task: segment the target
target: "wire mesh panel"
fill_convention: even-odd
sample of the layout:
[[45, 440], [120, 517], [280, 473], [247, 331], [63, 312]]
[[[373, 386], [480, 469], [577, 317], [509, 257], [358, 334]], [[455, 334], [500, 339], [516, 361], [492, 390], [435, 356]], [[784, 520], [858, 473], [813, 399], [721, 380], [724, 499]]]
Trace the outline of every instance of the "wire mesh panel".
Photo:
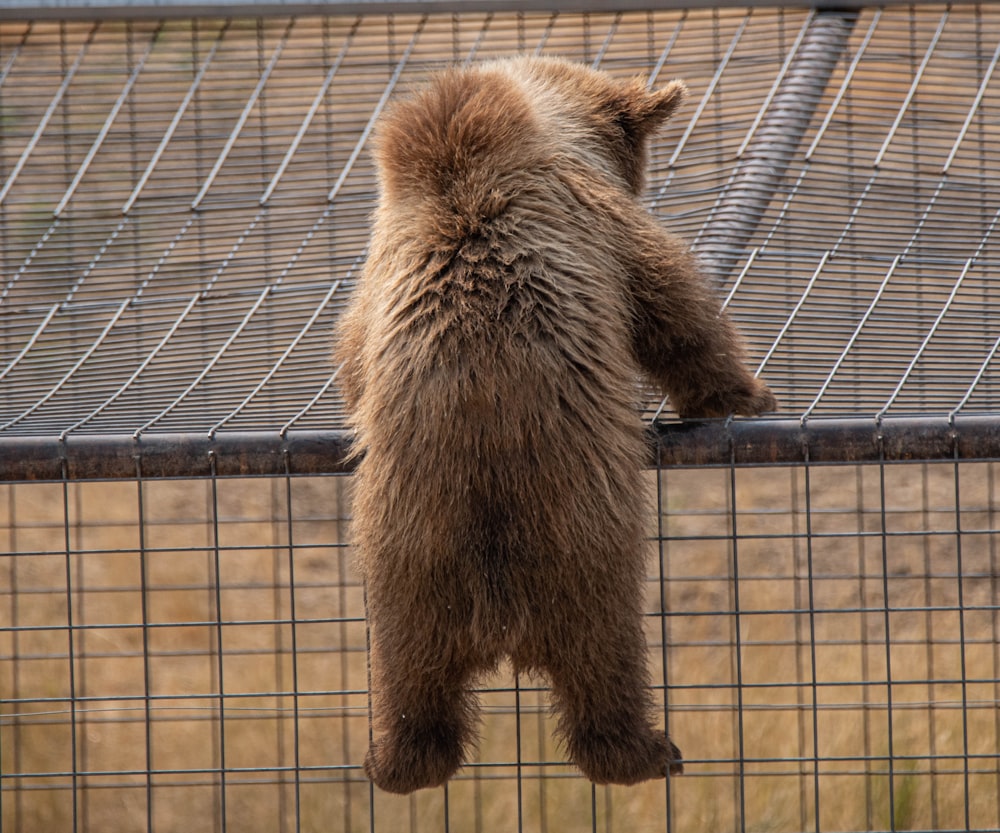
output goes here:
[[[922, 6], [834, 11], [770, 8], [590, 12], [512, 11], [407, 14], [30, 21], [0, 9], [0, 480], [0, 825], [4, 831], [151, 831], [1000, 830], [1000, 636], [998, 632], [996, 323], [994, 294], [1000, 10], [993, 6]], [[331, 336], [363, 261], [375, 186], [367, 142], [385, 105], [447, 64], [533, 52], [566, 55], [623, 76], [687, 80], [692, 98], [654, 142], [646, 204], [663, 222], [694, 242], [748, 340], [752, 362], [777, 390], [784, 412], [766, 420], [676, 423], [669, 403], [650, 393], [644, 412], [659, 434], [658, 466], [644, 474], [650, 493], [647, 639], [656, 701], [685, 755], [686, 775], [630, 788], [591, 786], [555, 743], [546, 680], [501, 673], [479, 681], [484, 718], [479, 749], [450, 786], [399, 799], [372, 788], [360, 768], [369, 738], [364, 595], [349, 550], [350, 476], [343, 468], [343, 408], [328, 355]]]
[[349, 476], [25, 484], [4, 486], [2, 697], [2, 809], [4, 830], [488, 830], [996, 830], [1000, 824], [998, 577], [996, 463], [917, 464], [670, 469], [647, 475], [661, 509], [651, 518], [647, 632], [655, 695], [688, 762], [685, 776], [633, 787], [595, 787], [580, 776], [554, 741], [545, 679], [515, 678], [507, 670], [481, 680], [482, 738], [474, 757], [448, 787], [401, 798], [372, 789], [359, 768], [369, 739], [363, 596], [346, 544]]

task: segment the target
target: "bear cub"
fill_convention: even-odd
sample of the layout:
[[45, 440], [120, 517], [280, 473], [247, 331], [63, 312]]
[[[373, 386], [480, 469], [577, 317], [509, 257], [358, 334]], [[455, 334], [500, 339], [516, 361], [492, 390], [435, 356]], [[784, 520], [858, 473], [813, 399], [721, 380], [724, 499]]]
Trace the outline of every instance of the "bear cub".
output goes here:
[[682, 771], [681, 752], [655, 724], [643, 632], [645, 494], [639, 476], [649, 454], [636, 402], [641, 374], [665, 392], [682, 418], [752, 415], [775, 409], [774, 396], [745, 368], [742, 342], [686, 244], [662, 229], [640, 203], [649, 137], [680, 105], [686, 89], [677, 81], [655, 91], [561, 59], [532, 57], [496, 61], [437, 74], [420, 92], [391, 106], [376, 128], [376, 160], [380, 190], [366, 266], [339, 327], [335, 356], [358, 457], [352, 531], [368, 593], [375, 737], [364, 762], [367, 774], [380, 788], [398, 794], [442, 784], [460, 768], [476, 738], [478, 711], [474, 683], [507, 658], [519, 672], [544, 674], [550, 683], [559, 736], [571, 761], [595, 783], [630, 784]]

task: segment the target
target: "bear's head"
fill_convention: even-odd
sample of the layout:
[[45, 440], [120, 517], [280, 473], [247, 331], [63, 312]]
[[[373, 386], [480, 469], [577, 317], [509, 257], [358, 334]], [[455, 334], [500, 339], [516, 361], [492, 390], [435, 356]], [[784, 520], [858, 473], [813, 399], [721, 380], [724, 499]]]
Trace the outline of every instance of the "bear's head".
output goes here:
[[455, 222], [439, 224], [458, 235], [502, 212], [509, 197], [557, 158], [570, 159], [615, 181], [636, 196], [642, 191], [650, 136], [677, 108], [687, 94], [684, 84], [675, 80], [658, 90], [651, 90], [642, 79], [623, 80], [580, 64], [554, 57], [516, 57], [440, 72], [414, 95], [393, 103], [378, 125], [375, 144], [382, 191], [398, 207], [405, 204], [413, 207], [412, 216], [454, 218]]
[[673, 114], [687, 95], [686, 85], [673, 80], [658, 90], [650, 89], [644, 79], [623, 80], [584, 65], [553, 57], [522, 57], [496, 63], [528, 87], [537, 89], [539, 105], [550, 108], [548, 120], [553, 130], [553, 141], [596, 152], [609, 171], [621, 177], [629, 190], [637, 195], [642, 191], [650, 136]]

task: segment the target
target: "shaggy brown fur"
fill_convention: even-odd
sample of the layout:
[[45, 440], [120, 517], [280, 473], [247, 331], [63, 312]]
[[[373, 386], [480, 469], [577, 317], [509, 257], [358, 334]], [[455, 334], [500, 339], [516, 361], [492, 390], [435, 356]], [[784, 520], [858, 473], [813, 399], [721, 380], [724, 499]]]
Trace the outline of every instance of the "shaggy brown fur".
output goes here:
[[359, 453], [353, 530], [368, 589], [376, 734], [364, 766], [378, 787], [400, 793], [441, 784], [459, 768], [476, 734], [477, 702], [469, 688], [507, 656], [517, 670], [547, 673], [567, 754], [592, 781], [630, 784], [681, 770], [681, 752], [653, 725], [642, 623], [644, 497], [638, 473], [646, 461], [643, 429], [635, 406], [640, 369], [667, 392], [681, 416], [756, 414], [776, 407], [770, 391], [743, 367], [741, 343], [685, 245], [660, 228], [639, 203], [648, 137], [678, 106], [686, 90], [677, 81], [655, 92], [561, 60], [522, 58], [440, 73], [423, 92], [393, 107], [378, 128], [377, 155], [381, 192], [366, 270], [339, 329], [337, 359]]

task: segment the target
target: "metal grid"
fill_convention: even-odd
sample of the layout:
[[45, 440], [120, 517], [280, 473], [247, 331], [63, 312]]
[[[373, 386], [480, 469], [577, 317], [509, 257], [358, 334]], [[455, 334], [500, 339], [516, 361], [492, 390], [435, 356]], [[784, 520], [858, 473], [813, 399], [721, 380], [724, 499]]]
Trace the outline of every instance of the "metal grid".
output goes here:
[[[885, 830], [1000, 830], [1000, 609], [995, 368], [999, 343], [989, 283], [994, 247], [1000, 8], [986, 5], [821, 11], [764, 8], [579, 14], [524, 12], [64, 22], [0, 20], [0, 473], [0, 493], [0, 826], [4, 830], [266, 831]], [[655, 495], [647, 634], [656, 695], [689, 764], [684, 777], [628, 789], [595, 788], [579, 777], [553, 742], [544, 681], [501, 675], [483, 681], [484, 736], [476, 757], [448, 787], [399, 800], [372, 789], [359, 770], [368, 736], [363, 600], [347, 548], [350, 476], [340, 471], [342, 413], [327, 345], [363, 255], [374, 184], [365, 142], [383, 104], [446, 63], [538, 50], [569, 55], [623, 75], [686, 79], [693, 100], [656, 142], [649, 208], [698, 245], [785, 409], [779, 419], [676, 425], [666, 403], [649, 401], [647, 416], [658, 420], [660, 468], [645, 474]]]
[[349, 475], [16, 484], [1, 487], [0, 626], [0, 815], [4, 831], [380, 831], [602, 831], [711, 829], [795, 831], [1000, 830], [1000, 552], [1000, 469], [995, 462], [673, 468], [647, 474], [659, 503], [647, 584], [647, 633], [655, 694], [688, 761], [685, 776], [628, 788], [594, 787], [569, 766], [553, 738], [544, 680], [516, 679], [507, 670], [481, 681], [482, 738], [475, 756], [447, 787], [400, 798], [374, 790], [359, 768], [369, 739], [363, 598], [346, 547]]

